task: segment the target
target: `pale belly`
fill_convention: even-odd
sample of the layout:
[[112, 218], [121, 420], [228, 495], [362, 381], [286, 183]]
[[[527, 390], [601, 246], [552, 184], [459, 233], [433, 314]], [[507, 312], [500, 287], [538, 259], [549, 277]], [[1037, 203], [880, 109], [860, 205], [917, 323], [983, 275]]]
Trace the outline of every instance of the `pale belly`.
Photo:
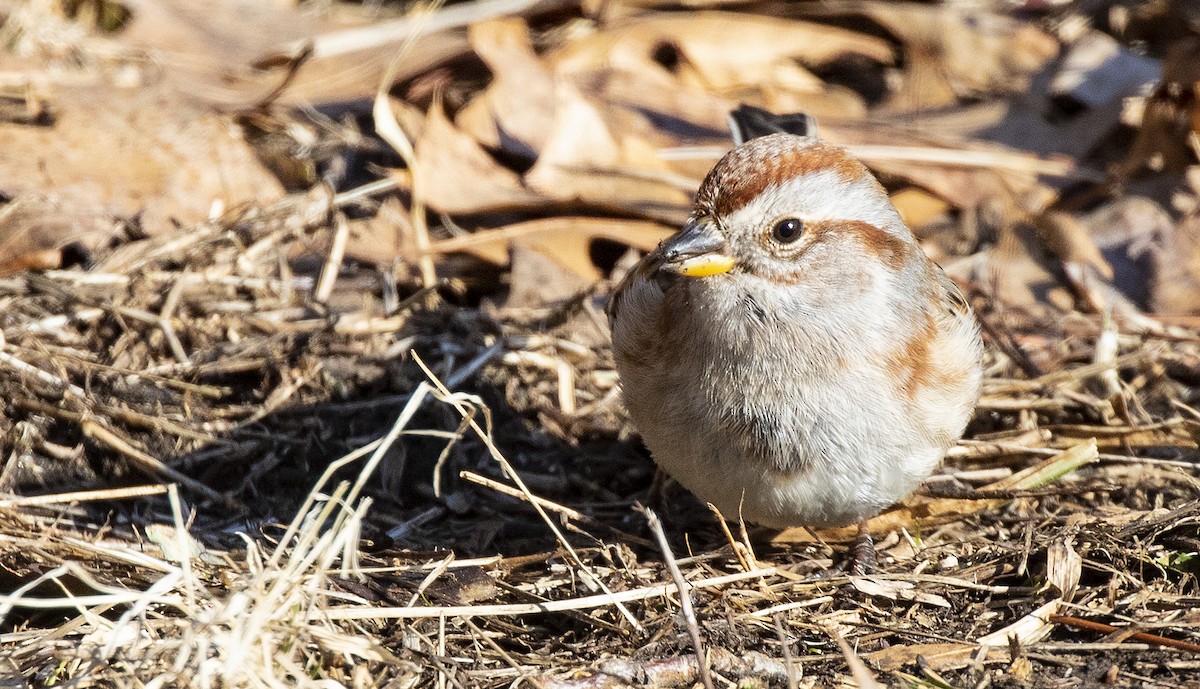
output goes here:
[[743, 371], [716, 371], [700, 362], [673, 367], [666, 375], [625, 375], [628, 409], [657, 463], [702, 500], [714, 504], [726, 517], [774, 527], [801, 525], [820, 527], [853, 524], [880, 512], [915, 489], [937, 466], [947, 448], [932, 441], [911, 415], [876, 393], [884, 382], [871, 380], [862, 372], [846, 371], [838, 384], [798, 386], [788, 375], [797, 375], [782, 368], [761, 370], [760, 386], [747, 388]]

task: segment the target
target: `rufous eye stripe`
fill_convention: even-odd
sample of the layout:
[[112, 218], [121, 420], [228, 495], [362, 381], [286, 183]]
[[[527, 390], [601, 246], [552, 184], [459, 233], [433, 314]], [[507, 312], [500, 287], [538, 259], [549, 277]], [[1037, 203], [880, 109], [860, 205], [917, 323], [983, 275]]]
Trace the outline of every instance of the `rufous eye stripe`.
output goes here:
[[714, 166], [697, 192], [696, 205], [701, 212], [721, 216], [726, 216], [744, 207], [772, 186], [787, 180], [820, 172], [833, 172], [845, 181], [851, 183], [871, 176], [869, 171], [859, 162], [851, 157], [841, 148], [788, 134], [775, 134], [751, 140], [731, 151]]
[[855, 220], [831, 220], [813, 223], [809, 231], [814, 234], [827, 234], [832, 237], [851, 237], [869, 254], [893, 270], [899, 271], [911, 260], [918, 249], [892, 234], [869, 223]]

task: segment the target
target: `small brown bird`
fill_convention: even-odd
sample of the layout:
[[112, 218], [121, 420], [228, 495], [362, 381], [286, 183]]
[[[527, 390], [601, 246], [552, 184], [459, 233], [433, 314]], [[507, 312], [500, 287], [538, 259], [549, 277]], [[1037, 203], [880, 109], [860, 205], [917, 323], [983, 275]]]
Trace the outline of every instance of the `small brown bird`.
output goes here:
[[729, 516], [772, 527], [826, 527], [860, 523], [906, 496], [934, 471], [946, 452], [961, 437], [980, 392], [983, 348], [974, 314], [955, 285], [923, 252], [882, 188], [866, 168], [844, 150], [807, 136], [775, 132], [743, 142], [718, 162], [701, 185], [690, 220], [635, 267], [615, 291], [608, 307], [615, 357], [630, 415], [657, 462], [675, 479]]

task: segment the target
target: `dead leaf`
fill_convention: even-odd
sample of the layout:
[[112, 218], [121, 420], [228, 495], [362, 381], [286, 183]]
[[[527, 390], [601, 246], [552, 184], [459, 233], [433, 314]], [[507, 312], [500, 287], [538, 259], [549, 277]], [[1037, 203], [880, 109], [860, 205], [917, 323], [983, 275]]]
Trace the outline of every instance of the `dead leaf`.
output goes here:
[[1049, 546], [1047, 554], [1047, 580], [1057, 588], [1062, 599], [1067, 602], [1072, 601], [1077, 590], [1081, 574], [1083, 559], [1074, 549], [1069, 539], [1059, 537]]
[[258, 102], [279, 84], [285, 70], [261, 69], [255, 65], [263, 57], [263, 47], [296, 41], [319, 32], [322, 26], [317, 13], [303, 12], [283, 4], [250, 0], [209, 0], [201, 4], [184, 0], [122, 0], [131, 12], [131, 18], [118, 35], [121, 50], [137, 49], [154, 57], [153, 63], [163, 66], [161, 75], [177, 92], [198, 103], [222, 105], [228, 109], [245, 108]]
[[917, 663], [919, 657], [924, 659], [933, 670], [946, 670], [959, 669], [971, 664], [973, 656], [979, 648], [974, 645], [963, 643], [931, 643], [927, 644], [897, 645], [864, 654], [863, 658], [871, 663], [879, 670], [885, 672], [893, 672], [905, 666]]
[[791, 110], [803, 93], [812, 99], [802, 109], [828, 114], [853, 114], [863, 111], [858, 95], [827, 86], [807, 69], [825, 64], [851, 53], [882, 64], [893, 63], [892, 46], [878, 38], [819, 24], [743, 14], [709, 11], [684, 14], [639, 16], [623, 25], [570, 42], [547, 56], [555, 72], [572, 80], [586, 92], [614, 103], [670, 115], [677, 120], [721, 132], [727, 129], [725, 117], [733, 104], [725, 98], [757, 101], [769, 106]]
[[1111, 280], [1114, 274], [1113, 269], [1098, 248], [1083, 223], [1067, 213], [1051, 211], [1038, 216], [1033, 223], [1044, 245], [1063, 263], [1076, 263], [1089, 265], [1106, 279]]
[[1143, 105], [1137, 137], [1120, 169], [1120, 174], [1129, 176], [1146, 169], [1158, 172], [1179, 173], [1197, 161], [1197, 152], [1190, 141], [1193, 135], [1200, 134], [1200, 73], [1196, 65], [1200, 55], [1200, 39], [1187, 38], [1175, 43], [1163, 64], [1161, 83]]
[[990, 294], [1008, 309], [1013, 309], [1036, 317], [1070, 311], [1075, 303], [1075, 296], [1065, 285], [1056, 260], [1044, 246], [1031, 225], [1019, 221], [1006, 223], [1000, 228], [998, 240], [994, 246], [981, 256], [973, 271], [972, 282]]
[[1200, 314], [1200, 212], [1195, 211], [1180, 220], [1177, 224], [1162, 235], [1160, 246], [1153, 247], [1149, 255], [1153, 269], [1149, 301], [1151, 309], [1156, 313], [1171, 314]]
[[1130, 195], [1114, 200], [1076, 218], [1111, 270], [1107, 276], [1116, 289], [1143, 309], [1150, 308], [1154, 301], [1152, 296], [1164, 288], [1184, 294], [1196, 287], [1185, 278], [1190, 253], [1185, 245], [1173, 244], [1174, 224], [1167, 212], [1157, 203], [1149, 198]]
[[100, 214], [95, 214], [64, 207], [52, 199], [36, 196], [27, 196], [10, 201], [0, 209], [0, 275], [9, 275], [27, 270], [52, 269], [61, 266], [61, 248], [69, 244], [78, 243], [88, 249], [94, 249], [111, 236], [117, 225], [113, 218]]
[[[472, 137], [456, 128], [446, 116], [440, 103], [435, 102], [427, 116], [424, 129], [415, 147], [418, 172], [422, 177], [425, 203], [430, 207], [446, 213], [469, 214], [524, 208], [535, 208], [546, 204], [546, 198], [525, 186], [518, 175], [495, 161]], [[406, 171], [398, 171], [402, 183], [407, 187]]]
[[635, 135], [611, 132], [597, 104], [587, 100], [571, 85], [565, 82], [558, 85], [555, 120], [537, 164], [526, 174], [525, 180], [534, 190], [562, 201], [581, 202], [589, 205], [620, 210], [674, 224], [682, 224], [690, 211], [691, 195], [673, 176], [665, 163], [659, 159], [656, 149]]
[[0, 122], [0, 145], [6, 153], [0, 163], [0, 193], [12, 197], [53, 191], [59, 202], [82, 211], [126, 217], [140, 216], [142, 227], [152, 233], [167, 230], [174, 222], [189, 224], [205, 220], [215, 208], [229, 208], [242, 203], [270, 203], [284, 193], [279, 183], [260, 163], [228, 117], [176, 98], [167, 88], [147, 88], [130, 91], [106, 87], [59, 88], [53, 98], [56, 115], [53, 126], [31, 127]]
[[394, 197], [384, 200], [376, 214], [365, 218], [349, 220], [350, 236], [347, 244], [346, 255], [354, 260], [379, 266], [393, 266], [399, 258], [417, 256], [417, 251], [409, 214], [401, 205], [398, 199]]
[[1141, 93], [1160, 78], [1160, 64], [1158, 60], [1136, 54], [1125, 48], [1112, 37], [1097, 30], [1089, 30], [1069, 45], [1050, 85], [1050, 93], [1058, 98], [1067, 97], [1090, 108], [1100, 107], [1114, 101]]
[[1053, 626], [1049, 621], [1050, 616], [1056, 614], [1063, 602], [1060, 597], [1046, 603], [1009, 625], [977, 639], [976, 643], [983, 646], [1006, 647], [1010, 646], [1010, 639], [1015, 638], [1024, 647], [1043, 639], [1053, 631]]
[[633, 66], [670, 63], [669, 54], [674, 49], [707, 79], [707, 83], [720, 88], [742, 83], [757, 70], [790, 57], [808, 65], [821, 65], [846, 54], [862, 55], [878, 62], [890, 64], [893, 60], [892, 47], [884, 40], [847, 30], [814, 23], [735, 13], [704, 11], [684, 14], [649, 15], [631, 21], [622, 27], [596, 33], [568, 44], [551, 55], [550, 59], [557, 73], [565, 74], [590, 71], [602, 64]]
[[591, 70], [568, 74], [569, 81], [581, 91], [596, 99], [634, 112], [645, 113], [652, 117], [658, 129], [677, 136], [695, 135], [697, 129], [715, 134], [728, 131], [727, 116], [733, 105], [731, 101], [702, 90], [687, 88], [671, 74], [656, 64], [648, 68], [602, 64]]
[[653, 222], [599, 218], [560, 216], [520, 223], [496, 229], [480, 231], [467, 236], [434, 242], [430, 248], [434, 253], [467, 252], [494, 263], [503, 264], [508, 261], [510, 245], [515, 242], [538, 247], [577, 274], [591, 280], [598, 279], [601, 275], [590, 259], [590, 244], [599, 238], [620, 243], [645, 251], [651, 250], [661, 241], [672, 234], [674, 230]]
[[537, 158], [549, 135], [555, 116], [556, 94], [555, 77], [534, 52], [527, 24], [521, 19], [503, 19], [475, 24], [469, 30], [471, 46], [493, 73], [493, 79], [489, 87], [458, 114], [456, 124], [486, 147], [511, 153], [531, 161]]
[[552, 245], [548, 246], [540, 244], [535, 240], [514, 241], [510, 255], [510, 284], [508, 297], [504, 301], [505, 308], [537, 308], [563, 302], [587, 290], [595, 282], [581, 276], [580, 271], [567, 268], [557, 259], [565, 247]]
[[910, 187], [896, 192], [891, 195], [892, 203], [900, 213], [906, 225], [915, 230], [931, 221], [943, 216], [950, 210], [950, 205], [944, 200], [918, 188]]
[[959, 6], [948, 7], [906, 3], [865, 2], [866, 15], [879, 22], [902, 41], [911, 71], [900, 90], [889, 99], [889, 107], [899, 110], [912, 110], [953, 104], [956, 99], [977, 94], [1016, 93], [1026, 89], [1030, 77], [1058, 53], [1058, 41], [1032, 24], [986, 10]]
[[851, 577], [850, 582], [851, 586], [865, 595], [886, 598], [892, 600], [912, 601], [949, 609], [951, 605], [944, 597], [934, 594], [917, 590], [916, 585], [912, 582], [874, 578], [868, 577]]

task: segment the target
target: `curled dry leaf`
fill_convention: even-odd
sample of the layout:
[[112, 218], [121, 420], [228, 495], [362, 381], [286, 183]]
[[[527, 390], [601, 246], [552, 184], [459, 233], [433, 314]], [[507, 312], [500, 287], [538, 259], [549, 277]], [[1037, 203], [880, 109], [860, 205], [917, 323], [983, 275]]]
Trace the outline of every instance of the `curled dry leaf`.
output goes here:
[[1034, 229], [1022, 220], [1004, 222], [1000, 228], [997, 243], [976, 260], [972, 281], [1007, 309], [1014, 309], [1035, 317], [1069, 311], [1074, 306], [1074, 295], [1064, 285], [1056, 258], [1047, 250]]
[[392, 266], [400, 258], [413, 258], [418, 255], [410, 217], [397, 198], [393, 197], [384, 200], [375, 214], [368, 217], [349, 220], [350, 237], [347, 244], [346, 255], [354, 260], [379, 266]]
[[1161, 83], [1144, 104], [1137, 136], [1120, 170], [1125, 174], [1132, 174], [1144, 169], [1178, 174], [1197, 162], [1197, 153], [1192, 139], [1200, 133], [1200, 66], [1200, 38], [1191, 37], [1181, 40], [1173, 46], [1163, 64]]
[[[499, 164], [472, 137], [456, 128], [446, 116], [440, 103], [435, 102], [428, 113], [423, 131], [415, 146], [418, 174], [422, 175], [425, 205], [440, 211], [455, 214], [470, 214], [522, 208], [534, 208], [544, 205], [548, 199], [525, 187], [517, 174]], [[396, 171], [401, 183], [407, 184], [407, 171]]]
[[1122, 294], [1144, 309], [1152, 307], [1155, 294], [1161, 289], [1179, 288], [1182, 294], [1187, 292], [1189, 283], [1184, 277], [1186, 269], [1180, 274], [1176, 271], [1186, 265], [1190, 254], [1186, 245], [1173, 245], [1174, 224], [1167, 212], [1154, 200], [1138, 196], [1125, 196], [1078, 217], [1078, 223], [1111, 268], [1108, 273], [1101, 272]]
[[886, 598], [892, 600], [899, 600], [910, 601], [949, 609], [951, 605], [944, 597], [919, 590], [913, 582], [872, 578], [874, 577], [851, 577], [851, 587], [866, 595]]
[[478, 23], [471, 27], [469, 33], [472, 48], [493, 72], [493, 79], [489, 87], [458, 113], [455, 123], [486, 147], [511, 153], [529, 160], [535, 160], [545, 143], [555, 116], [556, 91], [554, 75], [542, 62], [533, 49], [528, 27], [523, 20], [512, 18]]
[[1062, 599], [1069, 602], [1073, 599], [1077, 589], [1082, 570], [1083, 559], [1074, 549], [1069, 539], [1059, 538], [1050, 545], [1047, 552], [1047, 580], [1057, 588]]
[[674, 224], [683, 222], [690, 209], [692, 180], [678, 180], [658, 157], [656, 148], [632, 134], [616, 134], [610, 130], [597, 104], [586, 99], [572, 86], [566, 82], [558, 84], [556, 115], [544, 149], [537, 163], [525, 176], [526, 183], [541, 193], [563, 201], [579, 201], [590, 205], [624, 211]]
[[639, 17], [622, 26], [567, 43], [548, 56], [556, 73], [572, 78], [590, 93], [605, 92], [612, 102], [635, 105], [717, 131], [726, 131], [725, 117], [731, 105], [720, 98], [759, 100], [779, 109], [795, 109], [802, 95], [808, 98], [802, 109], [827, 114], [860, 114], [864, 110], [860, 99], [852, 93], [829, 88], [805, 67], [821, 66], [850, 53], [880, 63], [891, 64], [894, 58], [891, 46], [882, 39], [843, 29], [806, 22], [742, 14], [710, 11]]
[[1047, 158], [1032, 154], [1019, 147], [978, 140], [962, 140], [954, 130], [979, 126], [986, 122], [997, 123], [995, 119], [976, 120], [968, 114], [963, 115], [972, 125], [955, 124], [945, 119], [933, 118], [931, 126], [912, 126], [924, 121], [924, 116], [908, 121], [896, 117], [896, 124], [874, 121], [863, 123], [841, 121], [822, 123], [822, 138], [839, 145], [846, 146], [876, 172], [904, 181], [928, 191], [959, 209], [972, 209], [993, 198], [1031, 212], [1040, 210], [1054, 195], [1041, 181], [1040, 175], [1070, 175], [1075, 167], [1073, 162], [1061, 156]]
[[944, 216], [951, 206], [943, 199], [917, 187], [909, 187], [900, 190], [890, 195], [893, 204], [900, 213], [906, 224], [915, 231], [930, 222]]
[[728, 114], [733, 104], [727, 100], [703, 90], [687, 88], [672, 74], [656, 64], [643, 69], [626, 66], [600, 64], [595, 69], [570, 74], [570, 82], [592, 97], [633, 112], [646, 113], [659, 128], [676, 135], [694, 135], [697, 129], [723, 135], [728, 132]]
[[1113, 269], [1094, 242], [1087, 229], [1079, 220], [1067, 213], [1052, 211], [1043, 214], [1034, 219], [1034, 224], [1039, 236], [1046, 247], [1063, 263], [1079, 263], [1089, 265], [1105, 278], [1111, 280], [1114, 274]]
[[1114, 38], [1099, 31], [1092, 30], [1085, 33], [1070, 44], [1051, 82], [1050, 93], [1058, 97], [1068, 97], [1078, 103], [1091, 108], [1100, 107], [1119, 99], [1136, 95], [1159, 78], [1160, 66], [1158, 60], [1136, 54], [1120, 45]]
[[1042, 640], [1052, 632], [1053, 626], [1049, 621], [1050, 616], [1057, 613], [1063, 602], [1062, 598], [1057, 598], [1041, 606], [1009, 625], [977, 639], [976, 643], [982, 646], [1005, 647], [1010, 646], [1010, 639], [1016, 639], [1022, 647]]
[[958, 669], [971, 664], [978, 648], [971, 643], [945, 643], [909, 644], [891, 646], [877, 651], [866, 653], [862, 657], [879, 670], [885, 672], [894, 672], [905, 666], [918, 662], [922, 658], [927, 666], [936, 671]]
[[0, 273], [0, 277], [31, 269], [47, 269], [60, 267], [61, 261], [61, 248], [73, 242], [91, 249], [110, 237], [117, 225], [111, 218], [101, 214], [91, 214], [62, 206], [53, 200], [37, 196], [27, 196], [11, 201], [0, 209]]
[[257, 65], [265, 47], [298, 40], [318, 32], [321, 27], [316, 13], [298, 11], [287, 3], [238, 0], [210, 0], [201, 4], [185, 0], [121, 0], [130, 10], [130, 18], [119, 34], [121, 49], [137, 48], [150, 54], [153, 63], [163, 66], [162, 76], [180, 93], [199, 103], [220, 104], [230, 108], [245, 108], [257, 103], [280, 83], [282, 71], [260, 69]]
[[882, 63], [892, 63], [892, 48], [886, 41], [855, 32], [812, 23], [742, 14], [709, 11], [684, 14], [654, 15], [633, 20], [621, 28], [597, 33], [568, 44], [550, 56], [556, 71], [565, 74], [590, 71], [603, 63], [636, 67], [650, 64], [671, 67], [673, 53], [704, 77], [708, 86], [720, 89], [746, 83], [758, 71], [790, 58], [811, 65], [820, 65], [846, 54], [858, 54]]

